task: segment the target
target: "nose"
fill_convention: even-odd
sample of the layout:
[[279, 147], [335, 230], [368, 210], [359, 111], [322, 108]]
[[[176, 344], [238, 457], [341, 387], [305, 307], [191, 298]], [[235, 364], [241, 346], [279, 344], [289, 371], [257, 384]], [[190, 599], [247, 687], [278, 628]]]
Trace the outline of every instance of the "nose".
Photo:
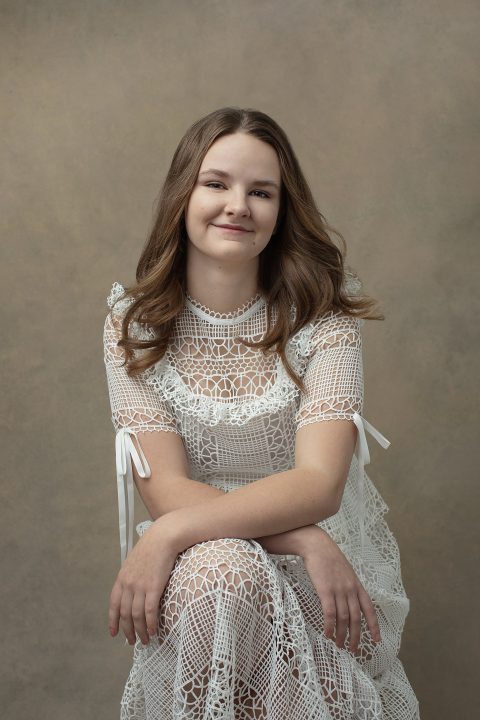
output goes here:
[[243, 193], [240, 190], [239, 192], [230, 194], [226, 202], [225, 208], [225, 212], [230, 215], [237, 216], [248, 216], [250, 213], [249, 207], [246, 199]]

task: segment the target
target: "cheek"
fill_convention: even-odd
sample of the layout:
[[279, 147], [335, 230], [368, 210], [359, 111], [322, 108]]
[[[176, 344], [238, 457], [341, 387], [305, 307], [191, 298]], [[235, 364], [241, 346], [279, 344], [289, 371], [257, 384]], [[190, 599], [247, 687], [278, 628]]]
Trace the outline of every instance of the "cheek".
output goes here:
[[211, 208], [219, 205], [220, 201], [220, 195], [215, 193], [211, 191], [206, 191], [202, 188], [199, 188], [197, 192], [194, 193], [194, 197], [195, 207], [196, 211], [201, 213], [207, 211]]
[[195, 199], [190, 205], [187, 217], [187, 226], [194, 227], [198, 227], [202, 226], [206, 223], [210, 222], [210, 218], [214, 216], [214, 210], [208, 202], [203, 199]]
[[193, 191], [190, 197], [188, 208], [188, 210], [192, 217], [202, 213], [209, 207], [209, 197], [202, 193], [201, 188]]
[[209, 199], [202, 199], [202, 201], [197, 204], [195, 213], [198, 220], [202, 223], [206, 222], [208, 223], [218, 215], [220, 211], [219, 204], [215, 200]]
[[259, 210], [259, 218], [262, 224], [262, 226], [269, 229], [274, 227], [278, 216], [278, 209], [270, 206], [270, 207]]

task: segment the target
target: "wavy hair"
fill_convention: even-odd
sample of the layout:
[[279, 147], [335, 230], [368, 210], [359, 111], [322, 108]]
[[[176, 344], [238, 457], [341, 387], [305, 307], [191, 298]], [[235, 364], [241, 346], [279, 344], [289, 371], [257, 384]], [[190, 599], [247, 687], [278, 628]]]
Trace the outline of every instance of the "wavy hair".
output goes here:
[[[158, 198], [153, 224], [137, 265], [135, 285], [126, 287], [122, 299], [131, 298], [122, 321], [121, 334], [118, 346], [124, 348], [127, 371], [130, 376], [138, 375], [159, 361], [165, 354], [176, 318], [183, 309], [186, 291], [186, 270], [187, 236], [185, 221], [185, 211], [205, 155], [214, 142], [222, 136], [238, 132], [247, 133], [271, 145], [276, 150], [281, 170], [281, 197], [275, 232], [259, 256], [258, 286], [266, 301], [267, 313], [267, 328], [263, 339], [257, 342], [239, 338], [248, 347], [279, 354], [288, 374], [303, 392], [305, 386], [286, 359], [285, 349], [288, 339], [306, 324], [331, 309], [340, 309], [348, 315], [375, 320], [385, 320], [384, 315], [373, 312], [377, 301], [358, 292], [348, 293], [347, 280], [352, 278], [357, 289], [362, 286], [357, 275], [345, 264], [346, 244], [342, 235], [329, 225], [318, 208], [286, 134], [272, 118], [259, 110], [230, 106], [215, 110], [193, 123], [179, 142]], [[140, 340], [127, 335], [132, 320], [153, 330], [154, 339]], [[341, 242], [341, 249], [334, 243], [329, 234], [336, 234]], [[277, 319], [273, 319], [273, 307], [278, 308]], [[291, 315], [292, 304], [296, 311]]]

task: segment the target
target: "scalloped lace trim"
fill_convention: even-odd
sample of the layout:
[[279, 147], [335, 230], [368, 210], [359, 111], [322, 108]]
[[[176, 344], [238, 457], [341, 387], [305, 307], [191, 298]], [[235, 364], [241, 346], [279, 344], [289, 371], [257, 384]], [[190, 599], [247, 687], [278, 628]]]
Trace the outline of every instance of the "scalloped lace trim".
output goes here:
[[199, 317], [211, 323], [220, 325], [227, 324], [232, 324], [247, 320], [266, 302], [264, 297], [258, 292], [243, 304], [234, 310], [227, 313], [223, 313], [212, 310], [195, 299], [187, 292], [186, 295], [186, 304], [193, 313]]
[[[280, 357], [278, 357], [276, 369], [277, 374], [274, 383], [261, 395], [250, 400], [232, 401], [219, 401], [201, 394], [195, 394], [185, 383], [175, 368], [165, 357], [143, 373], [144, 379], [150, 385], [164, 398], [171, 402], [181, 413], [193, 415], [206, 424], [213, 426], [223, 421], [233, 425], [243, 425], [256, 416], [277, 411], [285, 407], [297, 397], [299, 390], [286, 371]], [[309, 345], [309, 336], [314, 328], [311, 323], [292, 336], [287, 344], [286, 355], [294, 370], [301, 375], [306, 361], [305, 352]]]
[[115, 311], [122, 311], [131, 304], [132, 304], [133, 300], [132, 298], [124, 298], [122, 297], [125, 291], [125, 288], [119, 282], [115, 281], [112, 285], [110, 292], [107, 298], [107, 304], [110, 309], [113, 309], [116, 304]]

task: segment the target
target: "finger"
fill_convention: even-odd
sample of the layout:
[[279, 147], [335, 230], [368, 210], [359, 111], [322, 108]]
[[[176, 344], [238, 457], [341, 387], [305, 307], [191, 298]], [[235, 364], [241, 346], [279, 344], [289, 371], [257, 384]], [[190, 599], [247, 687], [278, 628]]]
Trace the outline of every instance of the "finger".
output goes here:
[[132, 592], [127, 588], [123, 588], [123, 589], [120, 607], [120, 624], [130, 645], [134, 644], [136, 640], [132, 615]]
[[159, 592], [150, 590], [146, 593], [145, 604], [145, 612], [147, 629], [150, 636], [154, 635], [157, 630], [159, 606], [161, 596]]
[[324, 632], [326, 637], [333, 638], [333, 634], [336, 620], [336, 606], [333, 593], [325, 593], [324, 595], [320, 596], [324, 619]]
[[349, 610], [346, 598], [342, 591], [335, 595], [336, 611], [337, 620], [336, 637], [335, 641], [338, 647], [343, 647], [345, 640], [346, 632], [349, 621]]
[[147, 632], [145, 613], [145, 593], [139, 590], [135, 592], [132, 605], [132, 616], [136, 633], [140, 636], [141, 640], [144, 645], [148, 644], [149, 640]]
[[120, 604], [122, 592], [120, 584], [116, 582], [113, 587], [110, 595], [109, 602], [108, 619], [110, 632], [113, 637], [117, 634], [119, 628]]
[[358, 590], [358, 595], [361, 607], [367, 623], [372, 639], [376, 642], [380, 642], [381, 638], [376, 609], [371, 599], [363, 586], [360, 586]]
[[349, 648], [351, 653], [357, 653], [360, 639], [361, 623], [361, 614], [359, 600], [357, 592], [356, 591], [349, 594], [347, 599], [349, 608], [350, 620]]

